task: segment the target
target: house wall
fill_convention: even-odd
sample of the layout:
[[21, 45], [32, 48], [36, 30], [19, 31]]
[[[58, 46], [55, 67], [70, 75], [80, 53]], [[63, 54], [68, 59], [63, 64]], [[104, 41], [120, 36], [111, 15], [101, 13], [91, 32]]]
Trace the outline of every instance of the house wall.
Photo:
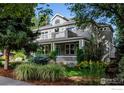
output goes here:
[[51, 21], [51, 25], [56, 25], [55, 22], [56, 20], [60, 20], [60, 24], [62, 24], [66, 22], [66, 20], [65, 20], [61, 17], [59, 16], [54, 17]]
[[69, 63], [77, 64], [77, 57], [75, 56], [57, 56], [57, 60], [56, 58], [57, 63], [58, 63], [71, 64]]
[[[65, 42], [68, 40], [66, 39], [78, 37], [82, 37], [84, 39], [79, 39], [79, 48], [82, 48], [85, 44], [84, 37], [87, 41], [88, 39], [90, 40], [92, 32], [94, 29], [94, 25], [90, 25], [86, 26], [85, 27], [80, 29], [74, 24], [65, 25], [66, 22], [67, 24], [68, 20], [64, 19], [64, 18], [59, 16], [55, 16], [52, 20], [50, 24], [52, 24], [50, 25], [54, 27], [43, 30], [40, 31], [41, 35], [39, 36], [39, 40], [42, 41], [53, 40], [51, 43], [50, 41], [52, 48], [51, 46], [51, 50], [54, 50], [55, 48], [55, 42], [53, 42], [56, 40], [61, 43], [61, 41], [59, 41], [61, 37], [62, 38], [65, 39]], [[100, 26], [102, 27], [96, 30], [101, 31], [102, 31], [103, 35], [104, 34], [103, 38], [105, 37], [106, 39], [105, 44], [105, 48], [103, 49], [105, 58], [110, 58], [110, 55], [114, 56], [113, 55], [115, 53], [110, 51], [115, 51], [115, 49], [113, 49], [112, 43], [113, 33], [109, 26]], [[60, 61], [68, 60], [68, 63], [71, 58], [71, 56], [65, 57], [66, 56], [63, 56], [59, 57], [61, 56], [57, 57], [57, 60]], [[46, 33], [47, 31], [48, 35], [48, 38], [44, 38], [42, 37], [42, 33]], [[55, 24], [56, 19], [57, 21], [59, 18], [60, 22], [61, 23]], [[56, 27], [57, 28], [59, 28], [59, 32], [55, 32]], [[70, 31], [67, 30], [67, 28], [72, 28], [72, 27], [74, 28]], [[62, 44], [63, 48], [64, 49], [61, 49], [62, 52], [64, 52], [62, 51], [66, 49], [64, 47]], [[60, 24], [61, 24], [61, 26], [57, 26]], [[72, 56], [75, 60], [75, 58], [77, 58]], [[113, 54], [111, 54], [112, 52]]]
[[[39, 36], [39, 40], [52, 39], [53, 39], [53, 34], [55, 33], [55, 29], [57, 28], [52, 28], [50, 29], [49, 29], [45, 30], [47, 29], [40, 31], [41, 35]], [[56, 32], [56, 37], [54, 38], [65, 38], [67, 36], [67, 32], [66, 34], [67, 30], [66, 29], [71, 27], [75, 27], [75, 28], [77, 27], [73, 25], [69, 25], [67, 26], [57, 27], [59, 28], [59, 32], [57, 34]], [[43, 38], [42, 36], [43, 34], [41, 33], [45, 33], [46, 31], [48, 34], [48, 38]], [[69, 37], [73, 37], [73, 35], [76, 34], [76, 30], [74, 34], [70, 34], [69, 33]], [[75, 35], [75, 36], [76, 36], [77, 35]]]

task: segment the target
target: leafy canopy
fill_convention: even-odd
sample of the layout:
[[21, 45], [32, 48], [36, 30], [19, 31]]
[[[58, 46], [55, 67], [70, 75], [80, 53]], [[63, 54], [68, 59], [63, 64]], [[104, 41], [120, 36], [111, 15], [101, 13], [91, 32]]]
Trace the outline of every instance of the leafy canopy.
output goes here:
[[110, 23], [116, 26], [117, 30], [116, 39], [117, 37], [116, 41], [117, 45], [120, 55], [124, 54], [124, 49], [123, 51], [124, 43], [124, 5], [122, 4], [107, 4], [101, 3], [103, 4], [67, 4], [69, 9], [70, 9], [73, 14], [74, 12], [75, 18], [75, 19], [77, 23], [78, 27], [79, 26], [83, 25], [81, 24], [94, 23], [95, 21], [99, 22]]
[[[7, 48], [11, 50], [17, 50], [23, 48], [28, 52], [32, 50], [35, 50], [37, 46], [37, 44], [33, 42], [37, 37], [39, 35], [38, 31], [35, 31], [35, 32], [31, 30], [31, 27], [34, 25], [31, 20], [33, 19], [31, 18], [35, 16], [35, 11], [37, 4], [0, 4], [0, 13], [1, 11], [0, 20], [0, 47], [3, 48]], [[46, 13], [46, 9], [42, 8], [39, 11], [42, 13], [47, 15], [49, 13]]]

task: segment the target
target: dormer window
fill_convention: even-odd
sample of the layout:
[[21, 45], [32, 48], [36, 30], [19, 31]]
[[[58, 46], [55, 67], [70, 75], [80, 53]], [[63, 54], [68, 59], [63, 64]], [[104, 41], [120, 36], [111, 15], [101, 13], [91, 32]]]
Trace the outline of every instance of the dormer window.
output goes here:
[[59, 24], [60, 22], [60, 20], [58, 19], [56, 19], [55, 24]]
[[105, 32], [107, 29], [106, 27], [103, 28]]

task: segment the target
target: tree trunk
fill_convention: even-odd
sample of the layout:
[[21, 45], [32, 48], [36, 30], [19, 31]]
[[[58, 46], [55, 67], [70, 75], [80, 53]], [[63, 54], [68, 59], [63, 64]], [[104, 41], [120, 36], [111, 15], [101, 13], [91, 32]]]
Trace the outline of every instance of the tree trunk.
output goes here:
[[4, 51], [4, 55], [5, 61], [4, 66], [4, 70], [8, 70], [9, 61], [9, 57], [10, 51], [8, 48], [5, 48]]

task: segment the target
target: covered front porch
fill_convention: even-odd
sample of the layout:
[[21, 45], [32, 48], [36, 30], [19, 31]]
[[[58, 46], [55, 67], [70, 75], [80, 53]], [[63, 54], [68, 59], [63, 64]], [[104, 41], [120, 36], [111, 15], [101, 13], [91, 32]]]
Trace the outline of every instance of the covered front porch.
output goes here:
[[76, 56], [77, 50], [78, 48], [82, 48], [84, 45], [84, 41], [82, 38], [81, 40], [69, 41], [57, 42], [45, 43], [41, 45], [42, 47], [43, 53], [47, 55], [48, 54], [52, 51], [56, 51], [55, 50], [57, 51], [57, 56], [56, 61], [58, 62], [62, 62], [66, 64], [71, 63], [75, 63], [76, 64], [77, 63]]

